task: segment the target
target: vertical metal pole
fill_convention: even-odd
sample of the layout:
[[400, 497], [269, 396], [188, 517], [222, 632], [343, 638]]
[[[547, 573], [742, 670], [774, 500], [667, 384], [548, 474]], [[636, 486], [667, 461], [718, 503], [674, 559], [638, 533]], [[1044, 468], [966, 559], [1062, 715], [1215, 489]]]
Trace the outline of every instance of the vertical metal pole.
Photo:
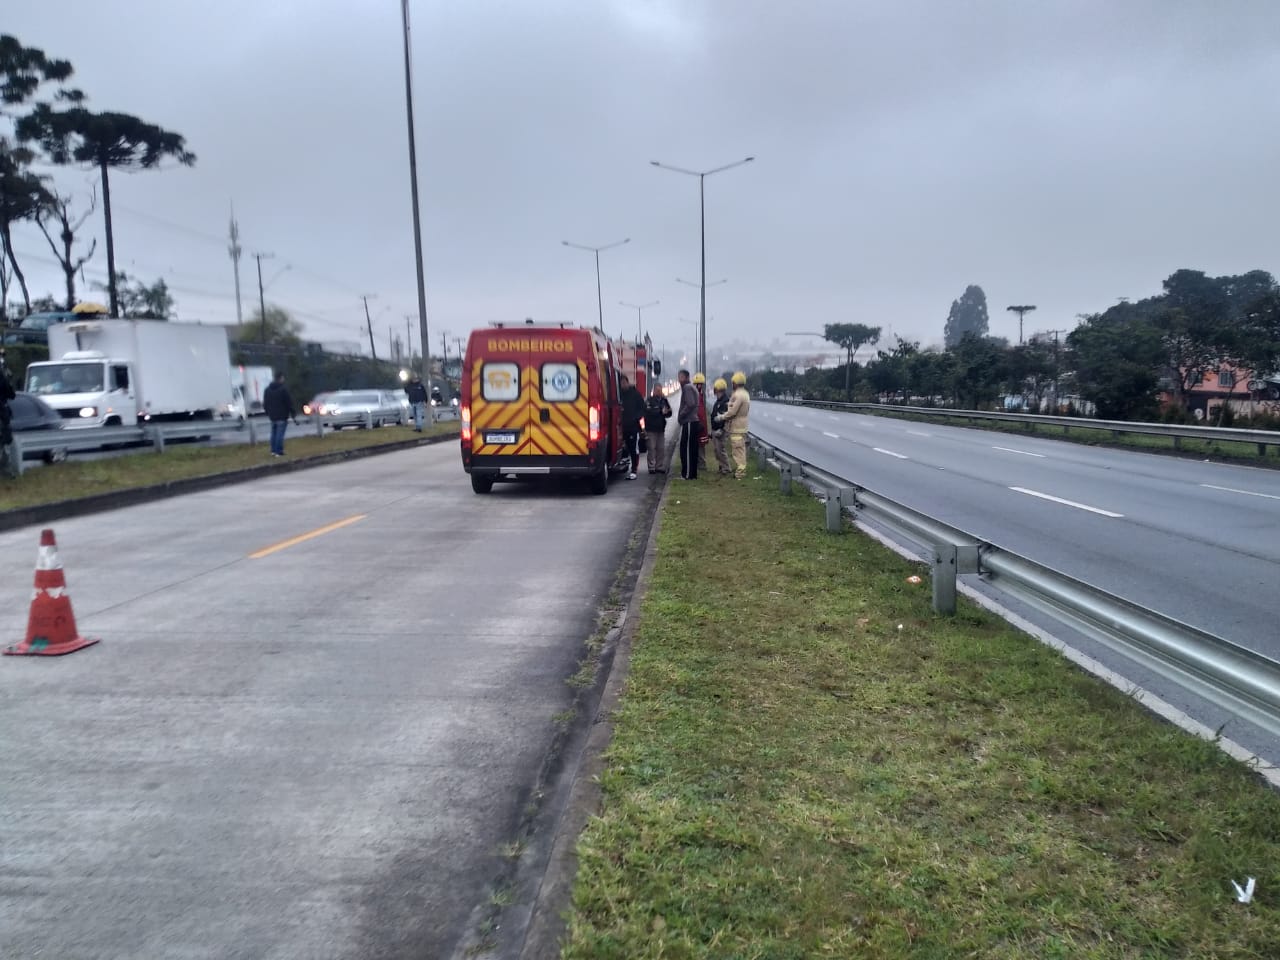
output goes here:
[[951, 543], [932, 545], [932, 607], [935, 612], [946, 615], [953, 615], [956, 611], [957, 546]]
[[830, 533], [838, 533], [843, 531], [842, 514], [843, 503], [839, 490], [829, 490], [827, 496], [825, 504], [825, 512], [826, 530]]
[[600, 251], [598, 248], [594, 250], [597, 279], [598, 307], [598, 328], [603, 331], [602, 300], [602, 292], [599, 255]]
[[413, 114], [409, 8], [409, 0], [402, 0], [402, 29], [403, 33], [409, 166], [410, 170], [412, 215], [414, 231], [416, 278], [422, 354], [423, 377], [429, 398], [432, 390], [429, 350], [430, 340], [425, 298], [425, 285], [422, 248], [414, 118]]
[[265, 299], [261, 268], [262, 254], [255, 254], [255, 258], [257, 263], [257, 273], [260, 298], [261, 340], [264, 345], [266, 342], [266, 322]]
[[705, 245], [705, 174], [699, 174], [700, 198], [701, 271], [700, 290], [699, 352], [698, 361], [698, 370], [706, 375], [706, 268]]

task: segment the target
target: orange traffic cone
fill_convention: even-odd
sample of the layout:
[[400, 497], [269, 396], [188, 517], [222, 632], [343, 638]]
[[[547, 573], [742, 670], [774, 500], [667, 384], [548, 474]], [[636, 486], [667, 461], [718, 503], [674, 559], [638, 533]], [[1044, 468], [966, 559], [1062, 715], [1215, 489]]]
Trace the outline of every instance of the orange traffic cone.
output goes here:
[[99, 642], [99, 638], [86, 638], [79, 636], [60, 561], [53, 531], [46, 529], [42, 531], [34, 581], [34, 589], [26, 638], [22, 643], [5, 649], [4, 655], [32, 655], [55, 656], [67, 654]]

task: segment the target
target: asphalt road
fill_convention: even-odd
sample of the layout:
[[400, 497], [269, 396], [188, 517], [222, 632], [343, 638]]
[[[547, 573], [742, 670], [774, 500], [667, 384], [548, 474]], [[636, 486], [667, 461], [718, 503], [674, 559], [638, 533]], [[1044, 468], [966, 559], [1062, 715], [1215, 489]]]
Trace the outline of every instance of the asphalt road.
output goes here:
[[752, 404], [751, 427], [761, 438], [824, 469], [907, 504], [974, 535], [1278, 660], [1280, 653], [1280, 472], [1089, 446], [1042, 438], [760, 402]]
[[[615, 484], [605, 498], [572, 489], [498, 486], [490, 497], [473, 495], [453, 443], [364, 459], [59, 523], [55, 529], [80, 630], [104, 642], [64, 658], [0, 658], [0, 956], [19, 958], [427, 958], [447, 955], [496, 872], [501, 847], [517, 825], [554, 734], [554, 717], [572, 703], [566, 684], [645, 501], [650, 479]], [[24, 636], [38, 529], [0, 534], [0, 578], [6, 598], [0, 620], [5, 645]]]

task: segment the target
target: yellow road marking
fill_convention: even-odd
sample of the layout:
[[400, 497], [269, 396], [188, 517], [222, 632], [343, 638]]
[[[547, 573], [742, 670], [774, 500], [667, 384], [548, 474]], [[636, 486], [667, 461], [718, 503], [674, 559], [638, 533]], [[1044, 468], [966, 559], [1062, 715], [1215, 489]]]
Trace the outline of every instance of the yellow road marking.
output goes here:
[[282, 541], [257, 551], [249, 555], [249, 559], [259, 559], [320, 536], [355, 523], [368, 517], [362, 514], [352, 516], [316, 529], [304, 534]]

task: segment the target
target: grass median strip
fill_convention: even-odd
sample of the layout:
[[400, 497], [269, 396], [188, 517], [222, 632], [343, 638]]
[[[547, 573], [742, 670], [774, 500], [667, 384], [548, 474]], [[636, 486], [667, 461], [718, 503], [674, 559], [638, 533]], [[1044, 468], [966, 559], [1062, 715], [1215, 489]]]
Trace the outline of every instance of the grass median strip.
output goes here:
[[[408, 441], [419, 436], [408, 427], [388, 427], [374, 430], [343, 431], [324, 435], [289, 438], [286, 442], [286, 461], [272, 461], [267, 443], [217, 445], [170, 443], [160, 455], [150, 448], [95, 460], [70, 460], [63, 463], [29, 469], [21, 477], [0, 479], [0, 510], [30, 506], [228, 472], [271, 463], [293, 461], [351, 450]], [[423, 435], [456, 433], [459, 425], [454, 421], [439, 424], [425, 430]], [[265, 439], [265, 426], [260, 433]]]
[[[1153, 718], [1123, 694], [1082, 673], [1040, 644], [963, 601], [958, 617], [943, 620], [930, 613], [928, 581], [908, 583], [921, 569], [861, 535], [832, 536], [823, 532], [821, 509], [809, 496], [777, 494], [775, 474], [760, 480], [677, 483], [668, 495], [654, 573], [645, 600], [603, 783], [603, 809], [580, 838], [578, 875], [564, 956], [576, 960], [622, 958], [1280, 957], [1280, 796], [1215, 748]], [[1257, 894], [1249, 905], [1236, 902], [1230, 882], [1257, 877]]]

